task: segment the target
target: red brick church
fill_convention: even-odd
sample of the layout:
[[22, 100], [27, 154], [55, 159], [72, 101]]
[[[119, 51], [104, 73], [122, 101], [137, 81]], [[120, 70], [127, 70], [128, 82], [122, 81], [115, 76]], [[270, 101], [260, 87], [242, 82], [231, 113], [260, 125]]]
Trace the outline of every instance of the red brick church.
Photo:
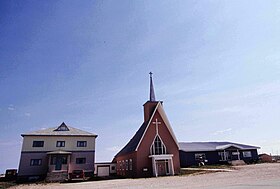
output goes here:
[[180, 170], [179, 151], [179, 146], [170, 124], [163, 108], [163, 102], [155, 100], [155, 96], [152, 78], [152, 73], [150, 73], [150, 99], [144, 105], [144, 121], [137, 132], [132, 138], [117, 154], [114, 159], [117, 164], [117, 174], [122, 176], [129, 177], [144, 177], [169, 175], [173, 175], [178, 174]]

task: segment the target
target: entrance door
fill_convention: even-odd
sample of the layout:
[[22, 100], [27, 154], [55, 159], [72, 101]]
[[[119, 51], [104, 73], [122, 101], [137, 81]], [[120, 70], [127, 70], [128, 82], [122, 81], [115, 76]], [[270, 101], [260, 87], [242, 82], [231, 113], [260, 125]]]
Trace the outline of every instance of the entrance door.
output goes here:
[[156, 162], [157, 168], [158, 176], [162, 176], [166, 175], [166, 162], [163, 160], [158, 161]]
[[63, 157], [60, 156], [56, 157], [55, 171], [56, 170], [61, 170], [62, 166], [62, 158]]

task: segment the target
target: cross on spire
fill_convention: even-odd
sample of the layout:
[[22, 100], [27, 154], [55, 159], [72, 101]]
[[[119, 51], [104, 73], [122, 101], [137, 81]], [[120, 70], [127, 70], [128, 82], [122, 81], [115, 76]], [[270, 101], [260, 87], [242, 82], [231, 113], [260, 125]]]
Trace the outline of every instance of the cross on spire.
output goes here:
[[156, 134], [158, 134], [158, 125], [162, 123], [161, 122], [160, 123], [156, 117], [156, 121], [155, 122], [151, 122], [156, 125]]
[[153, 88], [152, 74], [154, 73], [151, 72], [149, 73], [150, 77], [150, 101], [156, 101], [155, 97], [154, 86]]

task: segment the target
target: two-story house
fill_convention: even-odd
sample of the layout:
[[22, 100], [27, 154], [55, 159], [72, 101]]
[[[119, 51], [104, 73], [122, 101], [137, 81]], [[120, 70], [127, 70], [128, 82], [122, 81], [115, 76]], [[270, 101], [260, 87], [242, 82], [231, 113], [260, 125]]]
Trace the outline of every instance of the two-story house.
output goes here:
[[19, 179], [38, 179], [47, 177], [50, 180], [61, 180], [66, 179], [73, 170], [83, 170], [85, 174], [90, 175], [94, 173], [95, 151], [95, 140], [98, 135], [68, 126], [63, 122], [60, 126], [32, 132], [24, 134], [22, 133], [23, 141], [18, 174]]

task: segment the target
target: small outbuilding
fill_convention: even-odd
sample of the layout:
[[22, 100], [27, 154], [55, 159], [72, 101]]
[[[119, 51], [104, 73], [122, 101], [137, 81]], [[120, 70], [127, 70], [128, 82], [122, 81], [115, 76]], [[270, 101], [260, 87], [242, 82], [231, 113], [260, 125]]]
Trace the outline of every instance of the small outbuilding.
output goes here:
[[99, 163], [95, 163], [95, 170], [94, 175], [100, 177], [105, 177], [112, 176], [116, 175], [116, 163], [108, 162], [103, 162]]

